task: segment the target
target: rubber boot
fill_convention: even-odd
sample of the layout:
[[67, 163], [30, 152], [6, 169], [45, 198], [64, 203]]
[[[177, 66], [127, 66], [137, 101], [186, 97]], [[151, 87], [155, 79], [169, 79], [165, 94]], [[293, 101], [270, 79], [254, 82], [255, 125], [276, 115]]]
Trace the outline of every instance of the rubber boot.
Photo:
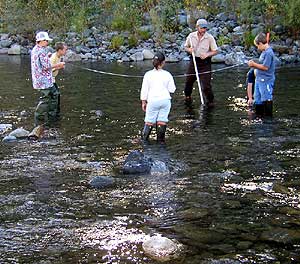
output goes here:
[[141, 133], [141, 136], [142, 140], [147, 141], [148, 141], [150, 134], [153, 128], [154, 127], [146, 124], [145, 124], [143, 129]]
[[157, 142], [161, 144], [165, 144], [165, 139], [166, 127], [168, 126], [164, 125], [157, 125], [157, 130], [156, 128], [157, 132], [156, 130], [157, 134]]
[[255, 111], [256, 117], [262, 118], [264, 114], [264, 104], [255, 104]]
[[264, 113], [266, 117], [272, 117], [273, 113], [273, 101], [265, 101], [264, 104]]

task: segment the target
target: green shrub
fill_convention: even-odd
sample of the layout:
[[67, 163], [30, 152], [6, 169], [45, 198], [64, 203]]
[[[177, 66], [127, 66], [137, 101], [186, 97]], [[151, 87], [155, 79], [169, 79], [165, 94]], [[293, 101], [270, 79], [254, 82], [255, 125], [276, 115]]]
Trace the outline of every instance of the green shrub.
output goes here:
[[138, 42], [138, 41], [137, 37], [133, 34], [129, 36], [128, 40], [128, 44], [130, 47], [134, 47], [137, 46]]
[[245, 32], [243, 38], [244, 36], [243, 42], [246, 49], [247, 49], [254, 45], [254, 41], [255, 37], [251, 32], [252, 31], [247, 31]]
[[113, 37], [111, 41], [111, 45], [110, 48], [114, 50], [115, 50], [119, 49], [123, 44], [124, 46], [124, 37], [120, 35], [117, 35]]
[[148, 40], [151, 36], [151, 33], [148, 31], [139, 30], [138, 33], [138, 37], [139, 35], [140, 39], [144, 40]]
[[227, 36], [221, 35], [220, 35], [217, 40], [218, 47], [219, 46], [221, 46], [226, 44], [230, 44], [231, 41], [230, 40]]

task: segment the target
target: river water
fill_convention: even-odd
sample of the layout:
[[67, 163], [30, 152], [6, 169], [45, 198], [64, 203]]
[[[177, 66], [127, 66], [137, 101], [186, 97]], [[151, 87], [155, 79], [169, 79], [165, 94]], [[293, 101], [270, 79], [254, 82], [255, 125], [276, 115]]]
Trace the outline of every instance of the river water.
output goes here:
[[[21, 140], [16, 143], [0, 143], [0, 263], [158, 263], [144, 254], [141, 244], [148, 236], [158, 234], [177, 240], [184, 245], [184, 251], [180, 257], [168, 263], [300, 263], [300, 181], [299, 177], [300, 165], [300, 92], [299, 88], [300, 72], [299, 67], [283, 67], [277, 70], [274, 106], [274, 118], [270, 120], [252, 120], [241, 102], [245, 97], [245, 82], [246, 68], [234, 68], [214, 73], [212, 81], [216, 99], [216, 107], [208, 111], [199, 108], [198, 92], [194, 90], [194, 107], [187, 109], [183, 103], [184, 78], [175, 78], [178, 91], [174, 94], [165, 148], [158, 147], [153, 136], [149, 145], [143, 146], [139, 141], [139, 134], [143, 124], [143, 113], [140, 108], [139, 95], [142, 79], [117, 77], [88, 71], [82, 67], [123, 74], [140, 75], [152, 67], [150, 62], [127, 64], [91, 62], [76, 64], [68, 64], [57, 81], [61, 88], [62, 98], [62, 118], [56, 126], [48, 131], [45, 137], [38, 141]], [[28, 130], [33, 129], [33, 115], [38, 95], [32, 88], [28, 58], [1, 56], [0, 61], [0, 124], [12, 124], [14, 128], [23, 127]], [[134, 176], [122, 175], [122, 164], [131, 150], [138, 150], [168, 165], [169, 173]], [[113, 186], [99, 190], [89, 187], [89, 180], [98, 175], [114, 177], [115, 181]], [[166, 69], [175, 75], [184, 73], [187, 64], [166, 64]]]

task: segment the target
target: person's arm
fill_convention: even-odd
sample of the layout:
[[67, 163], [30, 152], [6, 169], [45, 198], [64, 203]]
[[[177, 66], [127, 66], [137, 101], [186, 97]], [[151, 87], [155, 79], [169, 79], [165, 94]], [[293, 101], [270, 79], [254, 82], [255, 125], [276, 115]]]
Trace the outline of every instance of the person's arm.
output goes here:
[[186, 40], [184, 47], [185, 47], [185, 51], [189, 53], [190, 54], [192, 54], [193, 50], [193, 48], [191, 46], [191, 36], [189, 35]]
[[253, 83], [248, 83], [247, 87], [247, 91], [248, 103], [249, 106], [253, 104]]
[[218, 49], [215, 39], [212, 37], [211, 36], [210, 43], [210, 50], [208, 52], [201, 54], [200, 53], [200, 58], [202, 59], [206, 59], [206, 58], [214, 56], [218, 53]]
[[168, 83], [168, 90], [170, 93], [174, 93], [176, 89], [175, 83], [172, 75], [170, 73], [170, 79]]
[[140, 98], [142, 106], [142, 110], [145, 112], [146, 111], [147, 103], [147, 99], [148, 95], [149, 87], [148, 83], [147, 78], [148, 77], [144, 76], [142, 84], [142, 88], [140, 94]]
[[249, 68], [250, 67], [264, 71], [268, 71], [266, 70], [270, 69], [266, 66], [262, 64], [257, 63], [252, 60], [251, 59], [248, 63]]

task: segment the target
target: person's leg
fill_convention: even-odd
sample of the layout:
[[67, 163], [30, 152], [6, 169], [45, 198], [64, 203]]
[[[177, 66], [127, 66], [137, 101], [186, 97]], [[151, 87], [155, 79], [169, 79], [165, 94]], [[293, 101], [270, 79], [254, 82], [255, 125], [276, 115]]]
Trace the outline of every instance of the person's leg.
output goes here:
[[57, 120], [57, 116], [58, 98], [58, 93], [56, 87], [53, 85], [50, 89], [49, 87], [50, 92], [49, 97], [50, 95], [49, 108], [49, 118], [51, 121], [55, 121]]
[[211, 60], [209, 59], [205, 59], [207, 60], [202, 60], [198, 65], [200, 81], [201, 81], [201, 85], [203, 93], [204, 100], [205, 104], [213, 104], [214, 100], [214, 95], [212, 90], [211, 81]]
[[168, 116], [170, 112], [171, 106], [171, 101], [169, 100], [163, 100], [162, 102], [161, 100], [161, 105], [159, 113], [157, 119], [157, 142], [161, 144], [165, 144], [165, 136], [167, 125], [168, 120]]
[[146, 108], [145, 121], [144, 127], [141, 133], [141, 136], [142, 140], [147, 141], [148, 141], [150, 135], [154, 125], [156, 122], [158, 114], [159, 108], [156, 103], [150, 102], [149, 101]]
[[257, 117], [262, 117], [264, 114], [264, 106], [261, 99], [261, 91], [262, 87], [261, 83], [257, 82], [255, 83], [254, 96], [254, 105], [255, 113]]
[[38, 104], [35, 110], [34, 117], [35, 122], [35, 126], [37, 126], [41, 124], [48, 124], [49, 120], [49, 106], [51, 98], [50, 93], [50, 89], [41, 89], [40, 92], [40, 96]]
[[184, 93], [185, 95], [185, 99], [187, 103], [190, 102], [191, 102], [191, 98], [193, 87], [193, 85], [196, 79], [194, 66], [193, 61], [191, 58], [188, 68], [186, 75], [187, 74], [185, 85]]
[[274, 83], [265, 83], [262, 90], [262, 100], [264, 107], [264, 112], [265, 116], [270, 117], [272, 117], [273, 113], [273, 95]]

